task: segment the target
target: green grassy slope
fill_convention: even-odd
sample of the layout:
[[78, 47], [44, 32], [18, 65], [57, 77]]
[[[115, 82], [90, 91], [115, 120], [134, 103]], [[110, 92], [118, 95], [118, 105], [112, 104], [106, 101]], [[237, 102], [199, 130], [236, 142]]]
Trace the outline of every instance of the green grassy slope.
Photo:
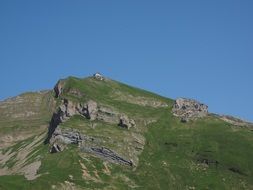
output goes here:
[[43, 91], [41, 92], [33, 92], [25, 93], [13, 98], [8, 99], [4, 101], [0, 102], [0, 148], [5, 146], [10, 145], [20, 140], [39, 134], [47, 128], [48, 123], [55, 108], [52, 91]]
[[[138, 155], [139, 161], [137, 167], [130, 167], [113, 164], [89, 154], [80, 152], [77, 146], [69, 145], [67, 149], [60, 153], [50, 154], [48, 145], [44, 145], [42, 140], [28, 156], [27, 163], [32, 162], [34, 158], [42, 160], [38, 173], [42, 175], [30, 182], [22, 175], [14, 174], [0, 177], [0, 189], [39, 189], [116, 189], [193, 189], [253, 189], [253, 132], [247, 128], [240, 128], [227, 123], [211, 115], [205, 118], [185, 123], [181, 123], [179, 118], [173, 117], [171, 111], [173, 100], [111, 80], [99, 81], [92, 78], [80, 79], [70, 76], [65, 82], [62, 98], [67, 98], [80, 103], [91, 99], [101, 104], [126, 114], [137, 121], [137, 127], [129, 130], [121, 128], [116, 125], [95, 121], [90, 121], [79, 116], [75, 116], [58, 127], [65, 128], [74, 128], [89, 136], [95, 137], [101, 140], [100, 144], [115, 150], [122, 155], [128, 156], [127, 149], [133, 146], [133, 135], [142, 135], [145, 139], [145, 145], [142, 153]], [[0, 150], [4, 152], [10, 150], [17, 151], [19, 147], [15, 146]], [[77, 91], [83, 96], [76, 96], [72, 91]], [[22, 142], [29, 144], [32, 139], [27, 139]], [[44, 121], [49, 119], [44, 112], [40, 112], [45, 116]], [[0, 130], [5, 130], [4, 127], [0, 125]], [[149, 124], [143, 125], [146, 120]], [[9, 120], [6, 125], [13, 122]]]

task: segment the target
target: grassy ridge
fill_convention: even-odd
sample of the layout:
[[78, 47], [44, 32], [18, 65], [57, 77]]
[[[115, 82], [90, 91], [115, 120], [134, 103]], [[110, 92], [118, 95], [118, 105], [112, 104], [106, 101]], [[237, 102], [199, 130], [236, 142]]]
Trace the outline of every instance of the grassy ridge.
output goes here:
[[[117, 151], [124, 153], [124, 148], [130, 146], [131, 141], [122, 141], [125, 138], [130, 137], [132, 133], [140, 133], [145, 137], [146, 141], [145, 147], [142, 153], [139, 157], [139, 165], [134, 169], [105, 162], [105, 161], [88, 154], [81, 153], [76, 146], [69, 146], [67, 150], [57, 154], [49, 154], [47, 145], [41, 144], [36, 150], [35, 156], [41, 156], [42, 165], [39, 170], [41, 176], [33, 181], [28, 181], [22, 176], [0, 176], [0, 189], [44, 189], [60, 188], [67, 183], [73, 183], [75, 188], [92, 189], [184, 189], [225, 189], [229, 190], [234, 189], [253, 189], [253, 154], [252, 150], [253, 146], [253, 132], [246, 128], [239, 128], [211, 116], [184, 124], [179, 119], [172, 116], [171, 111], [173, 101], [146, 91], [125, 85], [112, 80], [100, 81], [94, 80], [93, 78], [81, 79], [71, 77], [66, 80], [62, 97], [68, 98], [74, 101], [82, 102], [91, 99], [102, 105], [112, 107], [119, 112], [125, 113], [138, 121], [138, 119], [154, 120], [157, 121], [146, 126], [137, 124], [138, 128], [127, 131], [116, 126], [97, 121], [92, 122], [81, 117], [74, 117], [59, 127], [75, 128], [90, 136], [98, 137], [105, 141], [103, 145], [114, 148], [119, 144], [125, 142], [125, 147]], [[123, 93], [126, 97], [141, 97], [145, 100], [156, 100], [167, 104], [167, 107], [159, 107], [145, 106], [124, 100], [117, 97]], [[73, 89], [80, 91], [85, 96], [79, 97], [69, 93]], [[112, 143], [106, 140], [106, 137], [113, 137], [117, 142]], [[96, 124], [95, 128], [90, 127], [91, 124]]]

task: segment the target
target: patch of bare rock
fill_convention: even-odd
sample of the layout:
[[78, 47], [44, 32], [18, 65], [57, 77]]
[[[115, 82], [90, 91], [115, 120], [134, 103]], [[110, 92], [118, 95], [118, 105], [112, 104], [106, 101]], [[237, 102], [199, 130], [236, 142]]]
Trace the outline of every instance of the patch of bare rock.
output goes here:
[[204, 117], [208, 115], [208, 106], [195, 100], [191, 99], [181, 98], [179, 98], [175, 100], [172, 111], [173, 115], [177, 117], [180, 117], [182, 122], [186, 122], [192, 119], [194, 119]]

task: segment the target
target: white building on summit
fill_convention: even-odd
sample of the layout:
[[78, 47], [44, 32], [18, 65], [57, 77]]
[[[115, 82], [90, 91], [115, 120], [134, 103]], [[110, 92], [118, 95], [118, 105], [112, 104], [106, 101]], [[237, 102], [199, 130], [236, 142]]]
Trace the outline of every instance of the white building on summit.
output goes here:
[[103, 74], [101, 74], [98, 72], [94, 74], [93, 77], [99, 80], [104, 80], [104, 77], [101, 75]]

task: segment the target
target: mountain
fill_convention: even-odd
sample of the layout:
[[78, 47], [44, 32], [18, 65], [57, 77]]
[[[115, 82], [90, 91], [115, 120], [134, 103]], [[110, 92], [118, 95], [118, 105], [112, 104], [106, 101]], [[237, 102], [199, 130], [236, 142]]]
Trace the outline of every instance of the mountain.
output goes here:
[[98, 73], [85, 79], [70, 77], [58, 81], [53, 90], [27, 93], [0, 102], [0, 190], [13, 190], [78, 189], [166, 189], [194, 190], [201, 189], [253, 189], [253, 125], [237, 118], [209, 113], [208, 106], [192, 99], [181, 98], [174, 100], [109, 79]]

